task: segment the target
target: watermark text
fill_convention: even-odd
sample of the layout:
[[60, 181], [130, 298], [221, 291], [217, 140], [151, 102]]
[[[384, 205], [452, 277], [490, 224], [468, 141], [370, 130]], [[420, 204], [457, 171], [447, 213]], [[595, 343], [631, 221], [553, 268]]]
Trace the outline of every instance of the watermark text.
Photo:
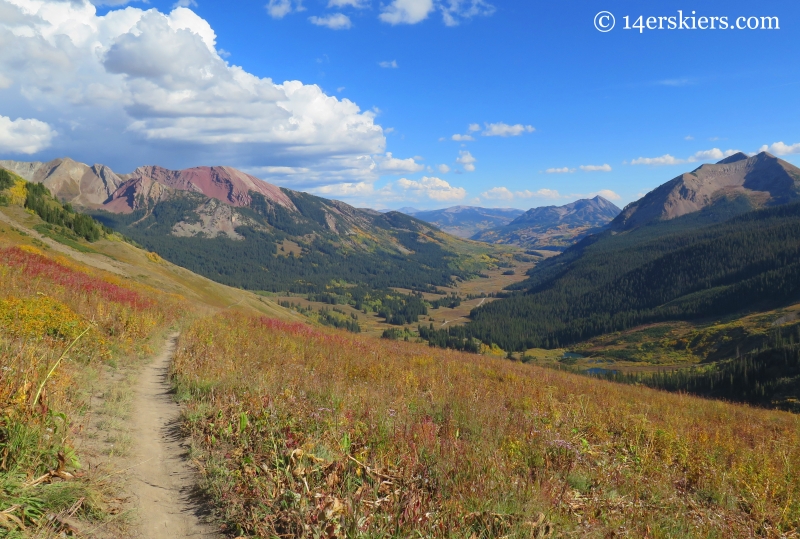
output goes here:
[[616, 27], [626, 30], [637, 31], [641, 34], [647, 31], [657, 31], [718, 30], [748, 30], [752, 31], [771, 30], [780, 30], [780, 21], [778, 16], [716, 16], [698, 15], [696, 11], [686, 12], [679, 10], [674, 15], [654, 16], [647, 16], [643, 15], [635, 16], [627, 15], [620, 17], [618, 26], [616, 17], [608, 11], [601, 11], [594, 17], [594, 25], [597, 30], [604, 33], [609, 32]]

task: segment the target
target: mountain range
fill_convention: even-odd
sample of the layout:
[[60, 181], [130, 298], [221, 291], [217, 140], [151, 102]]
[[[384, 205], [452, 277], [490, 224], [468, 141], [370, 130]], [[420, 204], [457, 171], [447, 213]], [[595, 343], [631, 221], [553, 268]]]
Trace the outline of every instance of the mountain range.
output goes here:
[[432, 224], [453, 235], [488, 243], [517, 245], [525, 248], [568, 247], [590, 234], [601, 232], [607, 226], [616, 231], [628, 230], [650, 223], [673, 220], [686, 215], [694, 215], [694, 219], [707, 223], [718, 222], [738, 214], [766, 206], [785, 203], [796, 199], [800, 180], [800, 169], [766, 152], [751, 157], [740, 152], [714, 164], [705, 164], [694, 170], [683, 174], [662, 185], [622, 210], [601, 196], [579, 200], [563, 206], [550, 206], [534, 208], [527, 211], [460, 206], [439, 210], [423, 211], [404, 207], [401, 211]]
[[[797, 373], [779, 361], [796, 351], [800, 324], [793, 324], [800, 301], [800, 169], [766, 152], [749, 157], [741, 153], [675, 177], [620, 211], [601, 196], [563, 206], [531, 209], [498, 228], [512, 230], [503, 240], [535, 245], [556, 240], [575, 243], [558, 256], [539, 261], [520, 282], [507, 286], [496, 301], [478, 301], [465, 325], [422, 325], [402, 331], [437, 346], [467, 350], [496, 350], [525, 359], [527, 351], [567, 347], [588, 352], [587, 365], [613, 358], [641, 362], [676, 355], [716, 363], [700, 373], [648, 379], [642, 383], [784, 407], [796, 394]], [[483, 276], [488, 263], [498, 266], [501, 250], [490, 245], [458, 239], [412, 216], [397, 212], [380, 213], [270, 185], [230, 167], [199, 167], [178, 171], [145, 166], [123, 176], [101, 165], [88, 166], [64, 159], [48, 163], [1, 162], [2, 166], [30, 179], [25, 206], [49, 224], [33, 227], [46, 237], [57, 238], [68, 224], [75, 238], [92, 240], [98, 230], [70, 207], [86, 208], [96, 219], [175, 263], [222, 283], [255, 290], [309, 293], [309, 300], [328, 304], [348, 295], [356, 312], [366, 305], [392, 309], [386, 323], [407, 326], [418, 321], [425, 300], [423, 295], [409, 295], [403, 305], [387, 306], [390, 297], [375, 290], [396, 287], [431, 292], [451, 286], [454, 280]], [[70, 205], [56, 208], [41, 184]], [[589, 342], [604, 338], [611, 348], [601, 351]], [[693, 329], [705, 325], [702, 335], [713, 336], [713, 345]], [[67, 237], [65, 245], [85, 248]]]
[[[144, 166], [122, 175], [101, 164], [88, 165], [65, 158], [48, 162], [0, 161], [0, 165], [29, 181], [43, 184], [59, 199], [81, 209], [98, 214], [108, 226], [125, 228], [124, 232], [146, 246], [181, 251], [180, 245], [172, 245], [164, 236], [189, 238], [244, 240], [241, 228], [257, 230], [280, 230], [292, 237], [306, 235], [313, 231], [358, 252], [377, 251], [403, 255], [415, 250], [399, 241], [390, 222], [400, 220], [406, 223], [397, 230], [424, 226], [426, 234], [437, 236], [439, 242], [453, 242], [422, 222], [429, 223], [447, 234], [489, 243], [518, 245], [523, 247], [568, 246], [595, 229], [608, 223], [620, 210], [600, 197], [579, 201], [560, 207], [535, 208], [526, 212], [517, 209], [458, 206], [441, 210], [423, 211], [406, 208], [399, 212], [380, 213], [276, 186], [231, 167], [196, 167], [183, 170], [170, 170], [156, 166]], [[154, 219], [158, 221], [158, 239], [152, 229]], [[180, 206], [182, 214], [166, 210]], [[172, 220], [166, 230], [164, 219]], [[134, 221], [126, 217], [134, 214], [138, 216]], [[144, 228], [142, 218], [150, 224]]]
[[800, 301], [800, 169], [765, 152], [749, 157], [741, 153], [674, 178], [625, 208], [604, 230], [584, 238], [559, 256], [544, 261], [531, 270], [527, 280], [509, 287], [509, 298], [473, 309], [467, 326], [449, 329], [446, 339], [478, 339], [510, 350], [571, 345], [592, 337], [657, 322], [697, 320], [774, 309]]
[[435, 225], [444, 231], [455, 236], [468, 239], [485, 230], [506, 225], [521, 215], [525, 211], [512, 208], [488, 208], [465, 206], [457, 206], [438, 210], [417, 210], [413, 208], [403, 208], [398, 211]]
[[68, 159], [57, 159], [48, 163], [0, 161], [0, 166], [32, 182], [45, 185], [56, 198], [93, 215], [98, 220], [175, 263], [224, 284], [259, 290], [318, 291], [334, 280], [377, 287], [398, 287], [427, 290], [450, 285], [453, 279], [464, 279], [481, 270], [480, 255], [490, 251], [448, 235], [420, 220], [397, 212], [382, 213], [272, 185], [231, 167], [198, 167], [182, 170], [170, 170], [156, 166], [139, 167], [130, 174], [119, 174], [104, 165], [91, 166]]
[[530, 209], [506, 225], [489, 229], [474, 235], [471, 239], [491, 243], [511, 244], [529, 248], [554, 247], [565, 247], [573, 244], [588, 234], [597, 231], [617, 217], [621, 210], [612, 203], [600, 196], [589, 199], [583, 199], [561, 206], [549, 206]]

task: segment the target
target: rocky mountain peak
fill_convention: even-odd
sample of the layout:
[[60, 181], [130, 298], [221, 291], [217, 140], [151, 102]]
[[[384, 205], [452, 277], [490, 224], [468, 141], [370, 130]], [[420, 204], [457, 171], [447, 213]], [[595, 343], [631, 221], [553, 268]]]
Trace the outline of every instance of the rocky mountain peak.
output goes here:
[[611, 226], [617, 229], [630, 229], [652, 222], [670, 220], [736, 199], [744, 201], [743, 210], [786, 203], [800, 199], [800, 171], [797, 167], [766, 152], [749, 157], [742, 153], [737, 153], [715, 164], [705, 164], [691, 172], [683, 174], [658, 187], [639, 200], [627, 206]]
[[742, 152], [738, 152], [718, 162], [717, 164], [726, 164], [733, 163], [744, 160], [748, 160], [749, 156]]

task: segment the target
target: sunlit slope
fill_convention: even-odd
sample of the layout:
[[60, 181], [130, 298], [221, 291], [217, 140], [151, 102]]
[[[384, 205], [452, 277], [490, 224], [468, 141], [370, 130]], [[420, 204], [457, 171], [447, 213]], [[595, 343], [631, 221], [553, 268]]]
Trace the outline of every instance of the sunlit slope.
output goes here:
[[203, 473], [203, 485], [234, 534], [247, 537], [551, 537], [785, 537], [800, 524], [800, 416], [739, 406], [607, 382], [504, 360], [440, 350], [403, 342], [380, 341], [261, 318], [231, 314], [196, 321], [182, 336], [172, 375], [187, 406], [184, 420]]
[[87, 423], [86, 414], [96, 394], [100, 374], [149, 354], [160, 344], [163, 334], [197, 309], [177, 294], [169, 293], [105, 270], [90, 267], [79, 259], [57, 251], [16, 225], [12, 228], [2, 207], [0, 227], [0, 485], [0, 538], [55, 537], [69, 529], [61, 524], [66, 517], [83, 529], [105, 526], [114, 520], [113, 510], [119, 511], [119, 502], [112, 506], [115, 488], [107, 472], [103, 478], [97, 468], [86, 468], [86, 446], [78, 443], [78, 434]]
[[[199, 277], [125, 242], [123, 238], [51, 197], [45, 189], [0, 170], [0, 486], [0, 538], [55, 537], [78, 530], [105, 529], [110, 537], [121, 537], [119, 476], [90, 459], [99, 454], [93, 444], [105, 444], [114, 452], [125, 451], [123, 426], [125, 391], [115, 384], [113, 394], [97, 390], [110, 384], [106, 377], [119, 375], [118, 367], [132, 365], [162, 346], [165, 334], [195, 317], [236, 310], [290, 319], [297, 316], [262, 298]], [[103, 419], [92, 424], [96, 408]], [[100, 438], [92, 429], [102, 428]]]
[[60, 242], [65, 238], [56, 234], [46, 236], [34, 228], [45, 224], [39, 217], [16, 205], [0, 207], [0, 245], [40, 244], [44, 248], [69, 257], [82, 264], [118, 275], [123, 278], [146, 284], [158, 290], [178, 294], [202, 307], [215, 308], [233, 307], [253, 312], [258, 312], [281, 318], [295, 319], [297, 315], [266, 299], [249, 292], [223, 285], [168, 262], [159, 256], [136, 247], [112, 235], [91, 243], [80, 240], [73, 240], [68, 243], [76, 243], [81, 246], [81, 250]]

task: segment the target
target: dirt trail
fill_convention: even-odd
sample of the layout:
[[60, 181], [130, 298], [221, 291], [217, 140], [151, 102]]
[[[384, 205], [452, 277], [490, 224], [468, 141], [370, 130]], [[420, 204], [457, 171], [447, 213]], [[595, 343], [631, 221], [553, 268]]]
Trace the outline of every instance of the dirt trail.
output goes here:
[[169, 367], [176, 343], [177, 335], [171, 335], [161, 353], [143, 371], [136, 387], [131, 420], [131, 434], [134, 438], [131, 460], [135, 466], [131, 471], [129, 488], [138, 504], [139, 524], [138, 537], [145, 539], [168, 539], [190, 537], [219, 537], [214, 527], [203, 523], [204, 510], [195, 489], [196, 475], [186, 460], [187, 446], [178, 431], [179, 421], [179, 408], [172, 398], [167, 377]]

